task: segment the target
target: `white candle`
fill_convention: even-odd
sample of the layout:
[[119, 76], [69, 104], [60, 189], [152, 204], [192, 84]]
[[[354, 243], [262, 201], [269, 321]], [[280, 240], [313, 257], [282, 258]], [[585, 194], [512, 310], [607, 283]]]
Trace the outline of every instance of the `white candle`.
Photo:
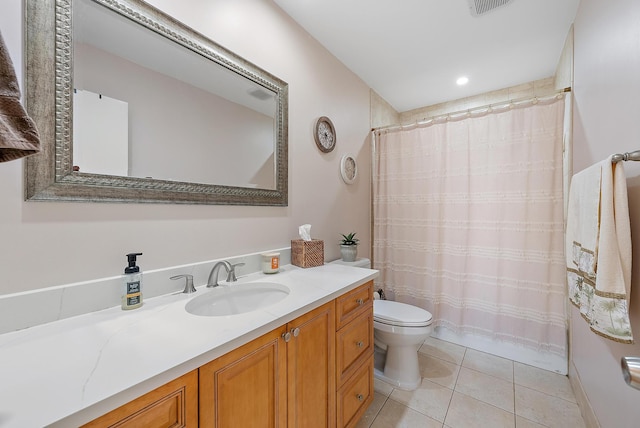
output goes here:
[[276, 252], [272, 253], [266, 253], [262, 254], [262, 269], [263, 273], [268, 274], [277, 273], [279, 269], [279, 263], [280, 253]]

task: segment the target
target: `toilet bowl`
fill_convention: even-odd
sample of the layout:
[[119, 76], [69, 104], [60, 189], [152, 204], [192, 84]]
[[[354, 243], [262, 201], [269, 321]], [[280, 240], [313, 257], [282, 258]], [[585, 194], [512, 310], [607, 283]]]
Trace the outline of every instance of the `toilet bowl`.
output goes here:
[[[374, 376], [398, 388], [406, 390], [414, 390], [421, 384], [421, 377], [418, 360], [418, 348], [432, 332], [432, 316], [428, 311], [411, 305], [393, 301], [376, 299], [374, 303], [374, 337], [375, 341], [374, 368]], [[362, 258], [352, 262], [346, 262], [339, 260], [332, 262], [357, 267], [370, 268], [370, 260]]]
[[420, 308], [407, 304], [385, 300], [374, 300], [374, 337], [378, 348], [376, 358], [374, 370], [376, 377], [400, 389], [413, 390], [421, 384], [421, 375], [418, 360], [418, 348], [432, 332], [432, 317], [430, 313]]

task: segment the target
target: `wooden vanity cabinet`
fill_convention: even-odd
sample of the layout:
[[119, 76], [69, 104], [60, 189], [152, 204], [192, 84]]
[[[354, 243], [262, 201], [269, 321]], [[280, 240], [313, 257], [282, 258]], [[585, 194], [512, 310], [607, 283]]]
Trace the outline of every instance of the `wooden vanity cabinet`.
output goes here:
[[142, 427], [289, 428], [317, 428], [352, 427], [357, 423], [373, 398], [373, 283], [369, 282], [236, 349], [165, 385], [89, 423], [84, 427]]
[[198, 423], [198, 370], [194, 370], [120, 407], [86, 424], [82, 428], [101, 428], [105, 427], [132, 428], [147, 427], [162, 428], [195, 427]]
[[240, 428], [251, 427], [334, 427], [336, 422], [335, 413], [335, 349], [334, 345], [335, 327], [334, 302], [332, 301], [257, 339], [205, 365], [200, 368], [200, 427], [236, 427]]

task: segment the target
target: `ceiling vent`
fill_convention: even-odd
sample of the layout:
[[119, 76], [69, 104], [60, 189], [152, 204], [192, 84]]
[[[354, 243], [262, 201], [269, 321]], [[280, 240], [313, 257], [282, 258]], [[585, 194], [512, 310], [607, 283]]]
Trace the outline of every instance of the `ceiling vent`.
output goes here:
[[272, 98], [273, 98], [273, 94], [262, 89], [258, 88], [256, 89], [252, 89], [248, 91], [248, 94], [262, 101]]
[[500, 7], [505, 6], [514, 1], [512, 0], [468, 0], [471, 15], [475, 17], [484, 15], [485, 14]]

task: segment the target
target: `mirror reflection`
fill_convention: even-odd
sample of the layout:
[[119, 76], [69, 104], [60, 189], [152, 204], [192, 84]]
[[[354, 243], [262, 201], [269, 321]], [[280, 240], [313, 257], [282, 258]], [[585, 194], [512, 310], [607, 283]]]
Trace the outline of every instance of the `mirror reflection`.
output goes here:
[[91, 0], [75, 0], [73, 11], [73, 168], [79, 172], [254, 188], [275, 189], [275, 133], [277, 106], [276, 93], [134, 22]]
[[25, 199], [29, 201], [47, 201], [258, 205], [288, 206], [288, 86], [286, 82], [240, 57], [142, 0], [25, 0], [25, 103], [40, 132], [42, 152], [25, 159]]

